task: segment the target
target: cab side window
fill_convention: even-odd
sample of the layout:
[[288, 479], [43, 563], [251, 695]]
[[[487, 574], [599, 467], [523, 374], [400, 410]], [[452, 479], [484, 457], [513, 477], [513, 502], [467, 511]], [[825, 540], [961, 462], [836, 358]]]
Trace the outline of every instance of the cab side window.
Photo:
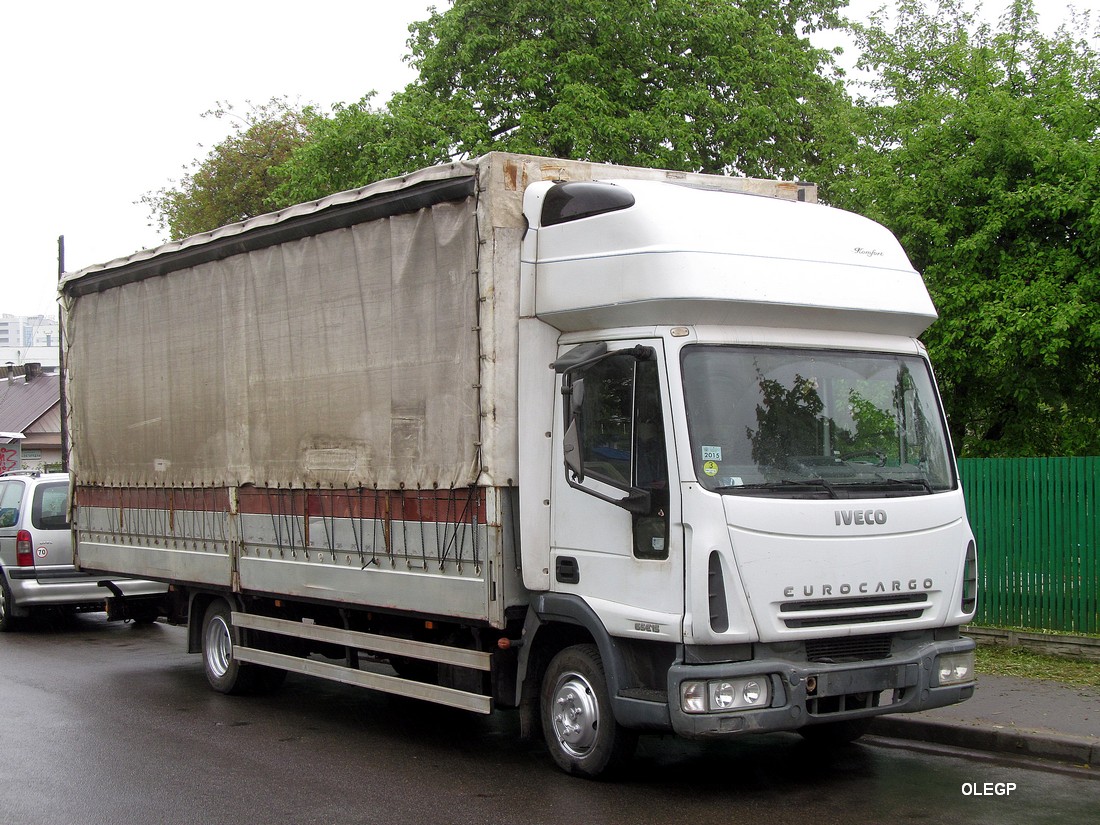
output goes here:
[[621, 487], [629, 486], [631, 479], [632, 451], [632, 412], [635, 358], [627, 356], [615, 356], [599, 362], [585, 371], [585, 392], [583, 407], [585, 426], [582, 448], [585, 473], [606, 482]]
[[647, 493], [648, 512], [635, 512], [633, 521], [634, 555], [639, 558], [658, 560], [668, 558], [669, 518], [668, 464], [660, 390], [658, 364], [655, 359], [640, 360], [633, 355], [623, 354], [604, 359], [583, 370], [584, 389], [581, 413], [584, 422], [581, 450], [585, 475], [625, 490]]

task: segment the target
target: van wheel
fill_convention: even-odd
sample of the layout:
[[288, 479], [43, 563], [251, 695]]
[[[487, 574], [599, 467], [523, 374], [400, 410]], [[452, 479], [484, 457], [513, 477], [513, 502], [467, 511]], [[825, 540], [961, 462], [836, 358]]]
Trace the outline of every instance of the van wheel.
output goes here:
[[631, 758], [637, 743], [637, 733], [621, 727], [614, 719], [603, 666], [597, 647], [591, 643], [565, 648], [551, 660], [542, 682], [540, 709], [544, 736], [552, 757], [558, 766], [568, 773], [589, 778], [595, 778], [620, 767]]
[[13, 604], [11, 591], [5, 576], [0, 572], [0, 632], [9, 632], [16, 629], [17, 620], [13, 615]]

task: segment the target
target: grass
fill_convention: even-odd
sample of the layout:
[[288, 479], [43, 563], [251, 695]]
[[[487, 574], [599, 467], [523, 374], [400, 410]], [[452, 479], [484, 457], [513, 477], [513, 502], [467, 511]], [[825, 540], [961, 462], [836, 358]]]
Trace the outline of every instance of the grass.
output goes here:
[[1014, 631], [1014, 632], [1055, 637], [1064, 636], [1082, 637], [1088, 639], [1100, 639], [1100, 633], [1090, 633], [1079, 631], [1069, 631], [1053, 630], [1021, 626], [1005, 625], [1000, 625], [992, 623], [982, 623], [975, 625], [975, 629], [987, 628], [993, 630]]
[[1055, 681], [1078, 687], [1094, 688], [1100, 694], [1100, 662], [1044, 655], [1025, 648], [993, 645], [979, 645], [976, 652], [976, 670], [978, 674], [1019, 677]]

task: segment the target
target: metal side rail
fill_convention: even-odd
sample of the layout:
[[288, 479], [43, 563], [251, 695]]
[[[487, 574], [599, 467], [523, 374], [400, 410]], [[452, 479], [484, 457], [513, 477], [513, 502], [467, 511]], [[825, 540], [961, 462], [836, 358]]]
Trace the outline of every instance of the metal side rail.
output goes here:
[[[491, 667], [491, 657], [489, 653], [432, 644], [233, 611], [231, 618], [234, 627], [327, 643], [358, 650], [397, 655], [488, 672]], [[424, 700], [485, 714], [492, 712], [492, 698], [488, 696], [325, 662], [250, 647], [234, 645], [233, 655], [238, 661], [268, 666], [348, 684]]]

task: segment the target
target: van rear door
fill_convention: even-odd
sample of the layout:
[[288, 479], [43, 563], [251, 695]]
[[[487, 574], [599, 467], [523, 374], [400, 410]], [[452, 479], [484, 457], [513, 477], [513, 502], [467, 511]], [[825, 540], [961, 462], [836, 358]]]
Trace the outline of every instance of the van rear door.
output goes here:
[[77, 578], [86, 579], [87, 575], [78, 573], [73, 564], [72, 541], [68, 513], [68, 481], [58, 480], [34, 485], [30, 501], [24, 501], [24, 507], [29, 506], [29, 519], [23, 519], [24, 528], [30, 535], [36, 578], [42, 584]]

